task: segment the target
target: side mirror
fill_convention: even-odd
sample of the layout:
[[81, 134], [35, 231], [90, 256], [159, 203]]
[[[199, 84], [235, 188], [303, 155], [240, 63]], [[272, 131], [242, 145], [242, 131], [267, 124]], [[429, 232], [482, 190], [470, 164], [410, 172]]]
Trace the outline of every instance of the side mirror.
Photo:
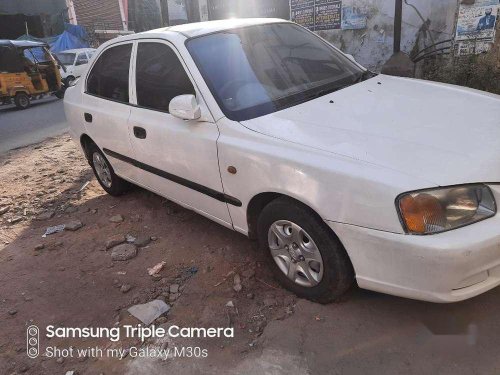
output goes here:
[[357, 63], [353, 55], [349, 54], [345, 54], [346, 57], [349, 58], [352, 62]]
[[171, 115], [184, 120], [195, 120], [201, 118], [201, 109], [194, 95], [182, 95], [174, 97], [170, 102], [169, 105], [169, 112]]
[[88, 60], [77, 60], [75, 64], [75, 66], [83, 65], [88, 63]]

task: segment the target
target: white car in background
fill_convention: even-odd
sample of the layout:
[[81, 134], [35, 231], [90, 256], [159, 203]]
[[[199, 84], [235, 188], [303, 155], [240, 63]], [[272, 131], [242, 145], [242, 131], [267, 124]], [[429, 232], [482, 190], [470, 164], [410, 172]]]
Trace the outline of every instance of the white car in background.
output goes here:
[[496, 202], [500, 202], [500, 96], [461, 87], [371, 73], [317, 35], [293, 23], [276, 19], [237, 19], [188, 24], [131, 35], [109, 41], [99, 48], [87, 74], [65, 93], [65, 110], [73, 139], [80, 144], [103, 189], [114, 196], [124, 193], [130, 183], [142, 186], [260, 242], [279, 281], [299, 296], [326, 303], [346, 292], [355, 279], [360, 287], [400, 296], [436, 302], [453, 302], [473, 297], [500, 284], [500, 221]]
[[88, 66], [90, 59], [93, 55], [97, 49], [89, 48], [84, 48], [80, 49], [73, 49], [55, 53], [60, 62], [64, 65], [65, 69], [64, 70], [61, 66], [60, 71], [61, 77], [68, 85], [78, 78], [84, 73]]

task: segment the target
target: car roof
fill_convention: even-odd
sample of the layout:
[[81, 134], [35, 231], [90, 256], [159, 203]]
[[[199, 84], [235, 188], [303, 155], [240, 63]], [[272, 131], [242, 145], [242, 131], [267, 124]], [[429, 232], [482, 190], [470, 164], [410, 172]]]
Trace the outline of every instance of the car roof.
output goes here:
[[248, 26], [263, 25], [263, 24], [291, 22], [283, 19], [273, 18], [235, 18], [233, 19], [228, 19], [211, 21], [191, 23], [174, 26], [152, 30], [139, 34], [157, 33], [166, 32], [174, 32], [179, 33], [188, 38], [195, 37], [221, 31], [233, 29]]
[[22, 40], [0, 40], [0, 45], [4, 46], [20, 48], [41, 47], [46, 47], [47, 43], [42, 42], [38, 42]]
[[71, 49], [58, 52], [56, 53], [77, 53], [87, 51], [95, 51], [95, 49], [91, 48], [81, 48], [79, 49]]

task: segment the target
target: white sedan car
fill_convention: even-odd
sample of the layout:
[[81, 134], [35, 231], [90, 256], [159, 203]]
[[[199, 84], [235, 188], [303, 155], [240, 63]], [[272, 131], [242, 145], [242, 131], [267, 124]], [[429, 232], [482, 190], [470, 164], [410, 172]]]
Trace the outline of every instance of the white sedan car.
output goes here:
[[82, 75], [86, 71], [89, 62], [91, 58], [95, 52], [95, 49], [91, 48], [82, 48], [80, 49], [76, 49], [66, 50], [61, 52], [55, 53], [58, 59], [64, 66], [64, 70], [61, 66], [60, 71], [62, 79], [70, 84]]
[[130, 184], [140, 185], [260, 242], [279, 281], [298, 295], [319, 302], [329, 302], [344, 293], [355, 282], [363, 288], [405, 297], [437, 302], [453, 302], [473, 297], [500, 284], [500, 222], [496, 202], [500, 201], [500, 97], [480, 91], [424, 81], [373, 74], [321, 38], [294, 23], [275, 19], [242, 19], [189, 24], [160, 29], [110, 40], [99, 48], [87, 74], [65, 94], [65, 109], [73, 137], [81, 146], [103, 189], [114, 196], [124, 193]]

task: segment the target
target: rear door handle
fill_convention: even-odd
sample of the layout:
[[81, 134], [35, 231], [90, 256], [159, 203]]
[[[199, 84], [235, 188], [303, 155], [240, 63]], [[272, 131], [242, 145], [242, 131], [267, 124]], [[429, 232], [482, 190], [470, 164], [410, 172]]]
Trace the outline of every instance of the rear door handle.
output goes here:
[[85, 121], [91, 123], [92, 121], [92, 115], [89, 113], [84, 113], [84, 117]]
[[146, 130], [144, 128], [140, 127], [135, 127], [135, 125], [133, 129], [135, 137], [141, 139], [145, 139], [147, 135]]

